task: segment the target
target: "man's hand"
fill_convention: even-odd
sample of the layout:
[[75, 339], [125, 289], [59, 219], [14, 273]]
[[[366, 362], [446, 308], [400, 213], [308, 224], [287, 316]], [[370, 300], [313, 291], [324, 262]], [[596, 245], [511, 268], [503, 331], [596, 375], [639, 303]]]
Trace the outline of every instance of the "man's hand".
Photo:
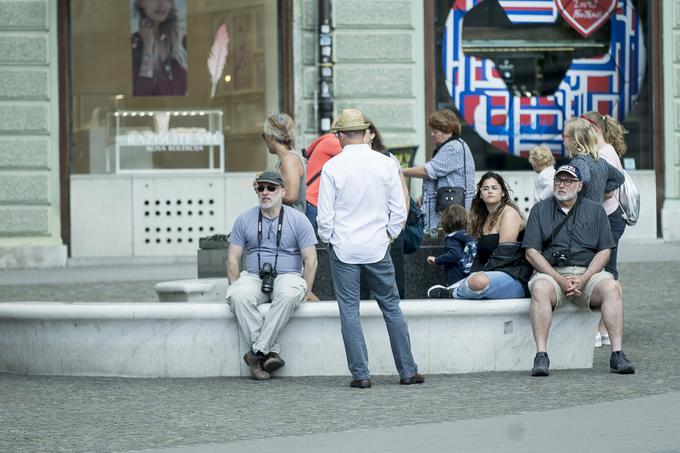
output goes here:
[[315, 302], [320, 301], [319, 297], [314, 294], [313, 292], [308, 292], [303, 299], [303, 301], [311, 302]]
[[568, 296], [580, 295], [580, 290], [577, 294], [577, 288], [575, 284], [568, 277], [564, 277], [560, 275], [556, 280], [564, 294]]
[[567, 278], [571, 283], [575, 293], [574, 295], [580, 296], [584, 287], [585, 287], [587, 281], [588, 280], [584, 279], [582, 275], [574, 275], [567, 277]]
[[427, 263], [432, 265], [436, 264], [436, 257], [432, 256], [428, 256], [426, 260], [427, 260]]

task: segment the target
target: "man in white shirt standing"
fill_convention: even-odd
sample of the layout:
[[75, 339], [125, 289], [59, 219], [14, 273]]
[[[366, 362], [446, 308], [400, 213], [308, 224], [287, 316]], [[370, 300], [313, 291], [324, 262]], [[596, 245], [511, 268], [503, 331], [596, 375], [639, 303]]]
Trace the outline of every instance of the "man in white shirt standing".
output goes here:
[[369, 123], [358, 109], [345, 109], [335, 121], [332, 128], [343, 147], [343, 151], [326, 163], [321, 174], [317, 219], [319, 239], [329, 244], [329, 255], [335, 291], [340, 311], [341, 327], [349, 369], [352, 375], [351, 388], [371, 388], [367, 350], [360, 319], [360, 275], [363, 267], [369, 285], [375, 296], [384, 317], [396, 366], [403, 385], [420, 384], [426, 380], [418, 372], [412, 355], [408, 327], [399, 305], [399, 298], [393, 266], [389, 253], [390, 242], [400, 234], [407, 216], [404, 197], [396, 164], [392, 159], [371, 149], [368, 143]]

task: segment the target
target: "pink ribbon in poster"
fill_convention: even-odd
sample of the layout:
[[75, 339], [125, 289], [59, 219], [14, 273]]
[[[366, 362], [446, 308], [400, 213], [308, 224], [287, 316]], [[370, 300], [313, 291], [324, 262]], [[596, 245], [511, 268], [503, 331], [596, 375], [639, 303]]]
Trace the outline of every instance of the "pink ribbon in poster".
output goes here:
[[590, 36], [609, 20], [615, 9], [617, 0], [555, 0], [556, 4], [561, 15], [567, 22], [585, 38]]

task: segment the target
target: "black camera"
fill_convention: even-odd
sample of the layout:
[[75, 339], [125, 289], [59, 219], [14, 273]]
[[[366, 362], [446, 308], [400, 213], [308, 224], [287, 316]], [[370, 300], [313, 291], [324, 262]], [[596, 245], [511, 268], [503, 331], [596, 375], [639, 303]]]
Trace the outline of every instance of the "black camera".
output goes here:
[[263, 293], [268, 294], [272, 292], [274, 283], [277, 273], [270, 263], [264, 263], [261, 268], [259, 272], [259, 277], [262, 279], [261, 290]]
[[563, 251], [554, 251], [551, 256], [552, 256], [552, 264], [558, 267], [562, 267], [567, 266], [568, 262], [568, 258], [567, 257]]

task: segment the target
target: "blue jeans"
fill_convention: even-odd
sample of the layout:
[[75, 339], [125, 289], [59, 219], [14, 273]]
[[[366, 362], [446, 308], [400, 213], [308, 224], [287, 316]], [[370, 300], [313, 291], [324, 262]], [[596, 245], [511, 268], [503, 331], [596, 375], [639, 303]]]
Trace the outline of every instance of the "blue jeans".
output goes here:
[[[390, 246], [389, 252], [395, 271], [395, 278], [400, 299], [406, 298], [405, 291], [405, 265], [404, 242], [404, 232], [403, 229], [399, 236], [397, 236]], [[365, 273], [363, 270], [361, 274], [360, 293], [361, 300], [366, 300], [370, 298], [370, 289], [368, 285]]]
[[500, 299], [521, 298], [526, 297], [524, 288], [520, 282], [504, 272], [498, 271], [483, 272], [488, 277], [490, 282], [487, 288], [477, 291], [471, 290], [468, 285], [468, 277], [462, 283], [452, 294], [453, 298], [462, 299]]
[[308, 202], [306, 204], [306, 215], [313, 227], [315, 232], [316, 233], [318, 229], [317, 220], [318, 211], [317, 207]]
[[400, 309], [398, 292], [395, 281], [394, 270], [388, 250], [379, 262], [367, 264], [351, 264], [340, 261], [331, 246], [329, 255], [334, 287], [339, 308], [342, 334], [349, 368], [353, 378], [359, 380], [370, 378], [367, 350], [360, 319], [360, 280], [361, 270], [365, 272], [367, 281], [383, 314], [389, 337], [394, 360], [400, 379], [409, 378], [416, 374], [417, 368], [412, 355], [407, 323]]

